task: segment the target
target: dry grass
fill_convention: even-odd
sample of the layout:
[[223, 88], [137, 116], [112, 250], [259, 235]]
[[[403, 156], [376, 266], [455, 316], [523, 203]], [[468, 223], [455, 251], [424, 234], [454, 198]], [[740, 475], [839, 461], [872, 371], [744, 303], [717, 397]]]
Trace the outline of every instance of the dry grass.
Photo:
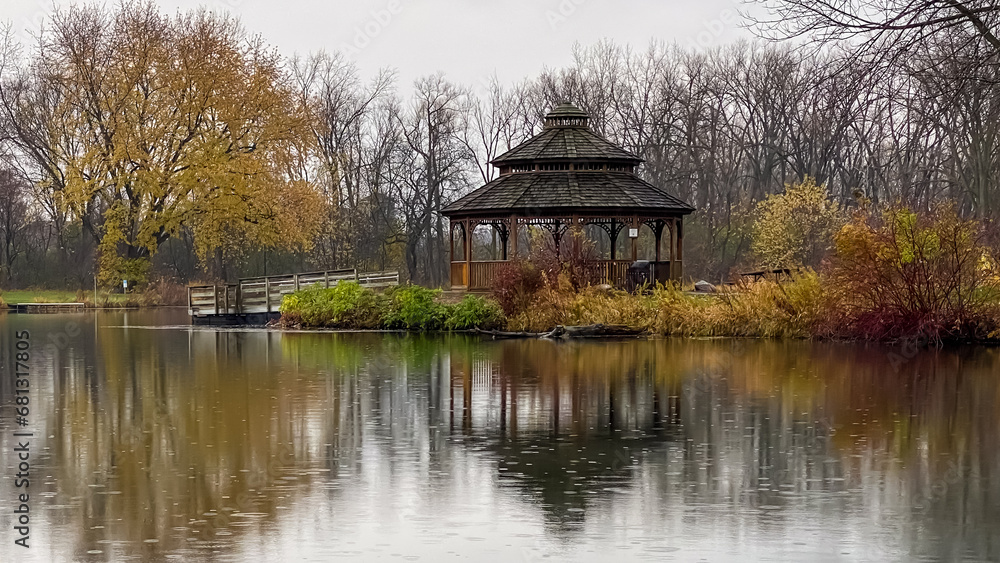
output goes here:
[[535, 295], [529, 308], [509, 317], [508, 329], [517, 331], [544, 332], [556, 326], [603, 324], [625, 325], [663, 335], [707, 337], [714, 336], [774, 338], [809, 338], [822, 319], [825, 297], [818, 276], [808, 272], [790, 283], [761, 282], [747, 285], [730, 292], [713, 295], [691, 295], [672, 285], [659, 287], [650, 294], [634, 295], [620, 291], [603, 291], [588, 287], [576, 294], [565, 279], [554, 285], [547, 285]]
[[654, 328], [655, 332], [666, 335], [777, 338], [809, 338], [822, 318], [825, 296], [817, 275], [809, 272], [789, 283], [781, 284], [769, 281], [753, 283], [732, 291], [704, 297], [685, 294], [672, 287], [660, 288], [655, 293], [658, 314]]

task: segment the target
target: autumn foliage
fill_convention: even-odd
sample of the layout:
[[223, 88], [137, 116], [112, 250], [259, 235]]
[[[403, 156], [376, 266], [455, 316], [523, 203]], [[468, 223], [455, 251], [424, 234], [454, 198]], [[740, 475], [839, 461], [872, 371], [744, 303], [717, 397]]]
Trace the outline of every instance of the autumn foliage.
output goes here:
[[[945, 205], [921, 213], [899, 205], [877, 213], [864, 206], [842, 228], [827, 234], [829, 241], [824, 243], [818, 235], [815, 245], [788, 244], [786, 249], [829, 246], [828, 258], [818, 271], [806, 267], [790, 281], [742, 283], [707, 297], [682, 291], [675, 283], [661, 286], [645, 296], [573, 285], [567, 266], [554, 276], [529, 263], [516, 263], [499, 278], [494, 294], [503, 305], [510, 329], [540, 332], [561, 324], [625, 324], [665, 336], [822, 338], [882, 341], [906, 340], [923, 342], [1000, 340], [1000, 273], [992, 224], [959, 216], [952, 206]], [[810, 239], [790, 235], [791, 242]], [[807, 183], [807, 189], [821, 193]], [[817, 232], [828, 230], [831, 222]]]
[[[308, 247], [319, 225], [322, 200], [303, 172], [300, 159], [310, 143], [305, 114], [279, 54], [258, 37], [247, 34], [236, 18], [203, 9], [174, 16], [163, 14], [153, 2], [127, 1], [109, 11], [98, 5], [75, 5], [56, 10], [40, 41], [38, 56], [16, 83], [7, 86], [8, 103], [37, 132], [27, 149], [47, 155], [49, 172], [43, 191], [53, 194], [53, 204], [67, 211], [99, 240], [101, 278], [108, 284], [122, 279], [143, 280], [152, 257], [163, 243], [187, 229], [196, 252], [203, 260], [219, 249], [252, 246]], [[33, 108], [39, 98], [49, 101], [50, 107]]]
[[829, 197], [825, 187], [817, 184], [813, 178], [808, 177], [801, 182], [788, 185], [783, 193], [769, 196], [757, 205], [757, 217], [753, 224], [753, 250], [764, 266], [771, 268], [788, 267], [818, 267], [823, 259], [832, 248], [834, 235], [844, 222], [840, 207]]
[[830, 329], [836, 334], [876, 340], [912, 337], [938, 341], [945, 339], [980, 339], [996, 335], [1000, 321], [1000, 282], [995, 254], [990, 244], [990, 225], [981, 221], [962, 218], [948, 205], [920, 214], [900, 205], [875, 214], [863, 208], [836, 236], [836, 256], [829, 269], [827, 286], [832, 298]]

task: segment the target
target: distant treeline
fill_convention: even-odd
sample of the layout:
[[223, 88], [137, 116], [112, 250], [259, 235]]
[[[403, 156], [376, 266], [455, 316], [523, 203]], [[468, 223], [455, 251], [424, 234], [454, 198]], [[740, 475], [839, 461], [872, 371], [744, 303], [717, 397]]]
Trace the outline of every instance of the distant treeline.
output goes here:
[[402, 270], [415, 282], [436, 286], [447, 281], [447, 221], [439, 212], [445, 204], [497, 176], [488, 161], [540, 131], [543, 115], [556, 104], [569, 99], [590, 113], [595, 130], [645, 159], [640, 175], [699, 208], [688, 223], [685, 271], [715, 281], [756, 260], [751, 251], [752, 213], [757, 202], [806, 177], [815, 178], [842, 207], [864, 200], [876, 207], [899, 203], [918, 210], [948, 199], [964, 217], [995, 218], [1000, 208], [1000, 91], [996, 49], [965, 39], [959, 26], [910, 45], [904, 56], [832, 45], [806, 51], [772, 43], [745, 42], [701, 53], [657, 42], [642, 49], [606, 42], [576, 48], [574, 64], [513, 84], [461, 85], [435, 74], [401, 86], [391, 70], [366, 78], [341, 54], [322, 53], [287, 60], [229, 16], [204, 11], [168, 16], [151, 3], [128, 2], [110, 7], [91, 5], [57, 9], [45, 25], [37, 45], [18, 46], [8, 31], [0, 58], [0, 286], [90, 287], [96, 267], [105, 286], [166, 276], [183, 282], [312, 269]]

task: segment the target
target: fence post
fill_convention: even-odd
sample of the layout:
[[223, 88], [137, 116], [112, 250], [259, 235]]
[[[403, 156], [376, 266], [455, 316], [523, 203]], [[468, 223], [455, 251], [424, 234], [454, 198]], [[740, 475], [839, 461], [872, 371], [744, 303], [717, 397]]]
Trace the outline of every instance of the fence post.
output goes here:
[[294, 277], [294, 288], [297, 293], [300, 289], [299, 274], [295, 274]]
[[269, 278], [265, 277], [264, 279], [265, 287], [265, 304], [267, 313], [271, 313], [271, 309], [270, 290]]
[[324, 274], [324, 284], [326, 289], [330, 289], [329, 275], [329, 271], [325, 271]]

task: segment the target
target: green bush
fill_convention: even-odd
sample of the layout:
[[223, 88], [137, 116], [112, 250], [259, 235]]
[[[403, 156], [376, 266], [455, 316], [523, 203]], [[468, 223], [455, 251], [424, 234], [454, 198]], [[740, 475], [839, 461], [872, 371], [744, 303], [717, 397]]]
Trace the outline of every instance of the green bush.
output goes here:
[[285, 297], [280, 310], [286, 324], [298, 324], [315, 327], [367, 329], [379, 328], [382, 315], [385, 308], [381, 298], [374, 291], [364, 288], [353, 282], [346, 282], [327, 289], [317, 286], [300, 291]]
[[469, 295], [456, 305], [443, 305], [436, 300], [441, 291], [415, 286], [405, 286], [391, 289], [381, 294], [350, 281], [328, 289], [317, 286], [299, 291], [284, 298], [281, 308], [282, 325], [362, 330], [374, 329], [435, 331], [440, 330], [498, 329], [505, 325], [506, 319], [500, 306], [494, 301]]
[[445, 325], [448, 330], [468, 330], [472, 329], [493, 330], [503, 327], [506, 321], [500, 305], [494, 301], [471, 295], [467, 295], [460, 303], [447, 307], [448, 314]]
[[441, 290], [434, 290], [412, 285], [408, 285], [390, 289], [385, 294], [389, 301], [387, 310], [382, 318], [383, 324], [386, 328], [429, 331], [440, 330], [444, 328], [447, 315], [446, 307], [435, 300]]

